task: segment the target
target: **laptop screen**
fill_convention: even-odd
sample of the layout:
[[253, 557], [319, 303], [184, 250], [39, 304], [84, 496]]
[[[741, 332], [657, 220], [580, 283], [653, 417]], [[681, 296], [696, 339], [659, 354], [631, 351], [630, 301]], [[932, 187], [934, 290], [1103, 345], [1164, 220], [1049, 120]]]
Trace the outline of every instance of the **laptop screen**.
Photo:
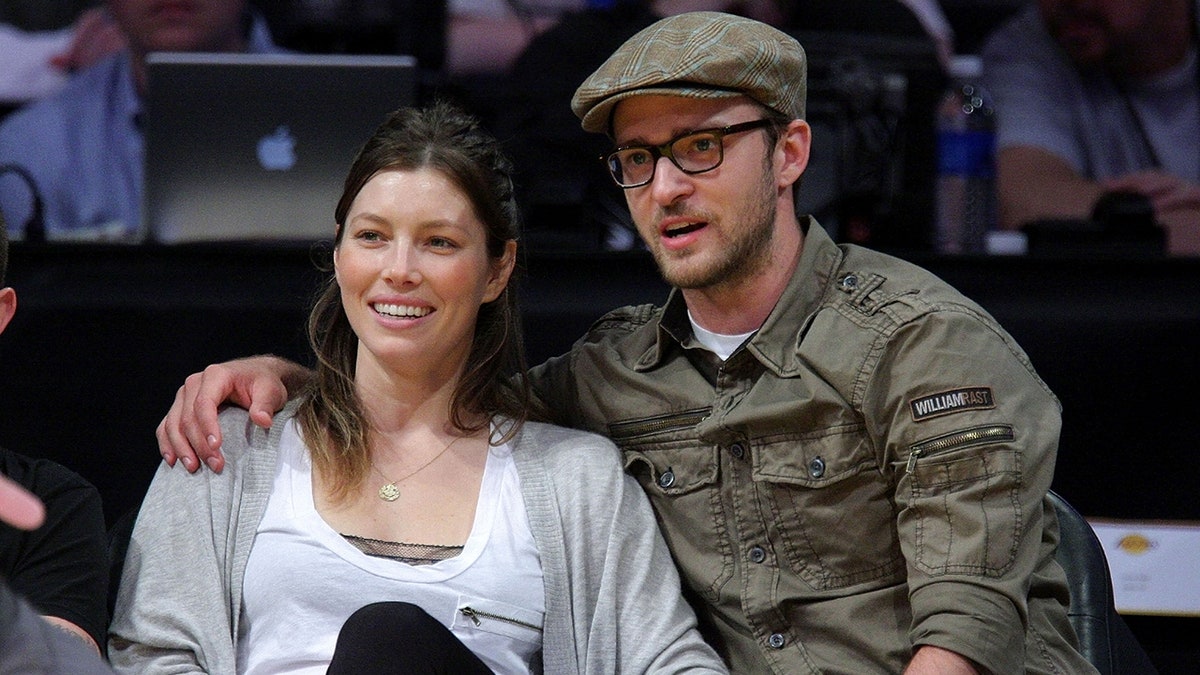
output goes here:
[[390, 111], [416, 102], [417, 73], [416, 60], [408, 56], [364, 56], [304, 54], [161, 53], [149, 55], [145, 119], [145, 197], [143, 225], [146, 240], [162, 243], [213, 241], [311, 241], [332, 238], [334, 231], [334, 210], [346, 174], [357, 151]]

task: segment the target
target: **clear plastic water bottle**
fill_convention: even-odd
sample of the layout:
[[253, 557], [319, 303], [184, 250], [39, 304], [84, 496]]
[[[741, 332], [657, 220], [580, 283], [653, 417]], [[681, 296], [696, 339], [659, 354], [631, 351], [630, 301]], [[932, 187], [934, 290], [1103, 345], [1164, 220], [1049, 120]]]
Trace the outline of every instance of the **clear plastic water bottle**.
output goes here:
[[935, 246], [938, 252], [951, 254], [984, 252], [986, 234], [996, 226], [995, 158], [995, 115], [991, 100], [979, 83], [982, 72], [982, 60], [977, 55], [958, 55], [953, 58], [950, 67], [950, 83], [938, 106], [936, 123], [938, 160]]

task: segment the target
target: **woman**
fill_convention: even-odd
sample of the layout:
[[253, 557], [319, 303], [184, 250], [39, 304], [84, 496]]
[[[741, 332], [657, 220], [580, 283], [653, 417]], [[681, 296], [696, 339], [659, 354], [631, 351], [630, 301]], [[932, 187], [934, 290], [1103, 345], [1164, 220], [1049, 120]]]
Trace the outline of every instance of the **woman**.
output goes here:
[[[289, 405], [268, 432], [256, 427], [240, 409], [221, 413], [227, 465], [221, 474], [192, 475], [160, 466], [133, 532], [111, 633], [110, 656], [117, 668], [131, 671], [284, 672], [368, 672], [360, 652], [392, 664], [392, 672], [412, 672], [391, 659], [412, 655], [431, 672], [631, 672], [724, 669], [696, 632], [694, 617], [681, 598], [677, 574], [640, 487], [622, 472], [616, 447], [601, 437], [530, 422], [514, 289], [508, 282], [516, 260], [517, 216], [507, 162], [472, 119], [444, 104], [425, 110], [398, 110], [369, 139], [352, 166], [337, 208], [332, 280], [316, 302], [308, 324], [319, 372], [303, 396]], [[415, 645], [417, 631], [439, 647]], [[411, 620], [421, 626], [395, 630], [395, 622]], [[452, 647], [449, 665], [431, 666]]]

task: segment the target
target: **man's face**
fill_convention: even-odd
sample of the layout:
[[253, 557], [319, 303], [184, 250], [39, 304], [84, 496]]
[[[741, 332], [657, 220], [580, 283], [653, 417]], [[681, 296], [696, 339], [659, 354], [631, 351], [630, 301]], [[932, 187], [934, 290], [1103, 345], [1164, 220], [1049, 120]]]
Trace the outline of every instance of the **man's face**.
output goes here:
[[199, 51], [212, 52], [239, 51], [243, 48], [242, 19], [247, 0], [108, 0], [109, 9], [129, 40], [134, 51], [140, 55], [155, 51]]
[[[664, 157], [658, 159], [651, 183], [624, 191], [634, 222], [668, 283], [684, 289], [704, 289], [735, 284], [759, 272], [767, 261], [775, 228], [779, 192], [767, 130], [756, 130], [727, 136], [722, 140], [724, 157], [718, 168], [699, 174], [686, 174]], [[644, 95], [626, 99], [616, 105], [613, 121], [615, 145], [662, 144], [688, 132], [717, 128], [763, 118], [762, 110], [746, 99], [696, 99], [672, 96]]]
[[1041, 12], [1050, 34], [1062, 47], [1073, 61], [1081, 65], [1101, 65], [1140, 39], [1145, 39], [1150, 28], [1150, 14], [1155, 11], [1154, 4], [1163, 0], [1038, 0]]

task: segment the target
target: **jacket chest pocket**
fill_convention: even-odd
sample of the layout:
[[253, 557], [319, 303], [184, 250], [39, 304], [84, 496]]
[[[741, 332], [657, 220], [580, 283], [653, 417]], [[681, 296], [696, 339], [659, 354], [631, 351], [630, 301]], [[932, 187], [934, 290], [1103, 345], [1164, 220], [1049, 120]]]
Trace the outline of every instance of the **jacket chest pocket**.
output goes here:
[[721, 508], [717, 448], [698, 439], [695, 427], [710, 411], [706, 408], [631, 420], [610, 425], [609, 435], [622, 450], [626, 472], [636, 478], [650, 499], [665, 538], [688, 586], [709, 601], [715, 603], [723, 586], [732, 577], [734, 566], [734, 551], [727, 535]]
[[753, 477], [772, 511], [768, 516], [776, 527], [781, 551], [791, 569], [814, 589], [832, 590], [860, 586], [867, 588], [891, 585], [904, 580], [904, 560], [898, 544], [896, 519], [888, 480], [878, 469], [861, 429], [851, 427], [766, 444], [755, 453]]

